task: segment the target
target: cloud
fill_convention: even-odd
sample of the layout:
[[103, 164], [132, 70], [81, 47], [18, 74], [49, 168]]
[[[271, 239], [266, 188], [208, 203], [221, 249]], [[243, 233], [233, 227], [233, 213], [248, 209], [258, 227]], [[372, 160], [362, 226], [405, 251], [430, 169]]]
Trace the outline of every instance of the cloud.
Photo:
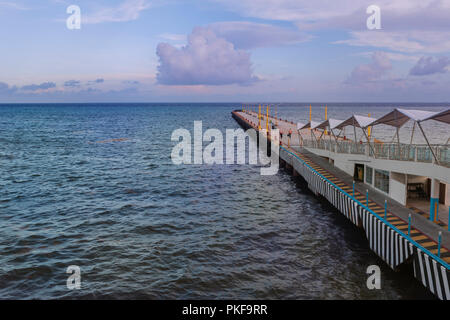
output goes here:
[[[379, 0], [375, 3], [371, 0], [363, 0], [359, 1], [349, 0], [332, 1], [324, 0], [313, 1], [309, 0], [209, 0], [223, 4], [226, 7], [245, 16], [269, 20], [278, 20], [292, 22], [303, 31], [324, 29], [329, 30], [345, 30], [351, 32], [351, 38], [335, 42], [355, 46], [365, 46], [388, 49], [403, 52], [436, 53], [450, 51], [450, 0]], [[374, 3], [381, 8], [381, 24], [382, 30], [367, 30], [366, 21], [369, 16], [366, 12], [366, 8]]]
[[351, 74], [345, 82], [346, 84], [363, 85], [381, 79], [392, 67], [391, 63], [387, 54], [383, 52], [375, 52], [372, 56], [372, 62], [368, 64], [363, 64], [358, 66], [354, 68]]
[[21, 4], [13, 2], [7, 1], [0, 1], [0, 7], [7, 8], [24, 11], [25, 10], [29, 10], [29, 8]]
[[164, 39], [164, 40], [177, 41], [186, 41], [187, 39], [186, 35], [184, 34], [176, 34], [168, 33], [165, 33], [158, 35], [158, 37]]
[[410, 70], [409, 74], [411, 75], [420, 76], [447, 72], [447, 68], [450, 64], [450, 59], [447, 57], [441, 57], [437, 58], [429, 57], [421, 57], [415, 66]]
[[221, 3], [229, 9], [245, 16], [269, 20], [278, 20], [295, 22], [307, 28], [322, 28], [335, 29], [339, 27], [365, 29], [367, 16], [366, 9], [369, 5], [377, 4], [381, 9], [382, 23], [388, 30], [410, 30], [415, 28], [423, 30], [429, 28], [434, 30], [438, 27], [445, 29], [450, 28], [450, 0], [395, 0], [378, 0], [374, 4], [373, 0], [361, 0], [357, 2], [353, 0], [342, 0], [338, 1], [320, 0], [313, 1], [307, 0], [210, 0], [217, 3]]
[[346, 44], [354, 46], [367, 46], [388, 49], [401, 52], [412, 53], [421, 52], [432, 53], [445, 52], [450, 51], [450, 32], [446, 31], [415, 31], [395, 32], [379, 30], [374, 31], [366, 31], [350, 32], [351, 38], [346, 40], [342, 40], [333, 42], [337, 44]]
[[34, 84], [22, 86], [21, 89], [27, 91], [34, 91], [51, 89], [56, 87], [56, 84], [53, 82], [43, 82], [45, 83], [38, 84]]
[[[414, 55], [406, 54], [391, 52], [385, 52], [385, 53], [391, 61], [400, 61], [417, 62], [418, 59], [420, 59], [420, 55]], [[359, 52], [354, 55], [357, 56], [362, 56], [370, 59], [375, 52], [373, 51], [368, 51], [366, 52]]]
[[228, 8], [241, 14], [246, 16], [270, 20], [297, 21], [315, 21], [341, 15], [347, 14], [355, 10], [355, 4], [354, 0], [329, 1], [291, 0], [261, 0], [257, 1], [253, 0], [214, 0], [212, 1], [221, 3]]
[[284, 28], [267, 24], [237, 21], [230, 21], [228, 22], [222, 22], [214, 23], [208, 26], [210, 27], [218, 37], [223, 38], [234, 44], [236, 48], [243, 49], [248, 49], [260, 47], [267, 47], [300, 43], [310, 40], [313, 37], [297, 30]]
[[102, 78], [98, 78], [98, 79], [90, 81], [89, 80], [87, 84], [89, 85], [103, 83], [105, 80]]
[[5, 95], [7, 95], [15, 93], [17, 91], [17, 87], [16, 86], [10, 87], [7, 83], [1, 82], [0, 83], [0, 94]]
[[129, 85], [139, 85], [140, 83], [139, 81], [135, 80], [124, 80], [123, 83]]
[[148, 9], [152, 5], [146, 0], [126, 0], [118, 6], [114, 7], [103, 8], [92, 14], [86, 15], [82, 14], [82, 24], [95, 24], [107, 22], [123, 22], [135, 20], [139, 18], [141, 11]]
[[79, 87], [81, 84], [81, 82], [76, 80], [68, 80], [70, 81], [66, 81], [64, 84], [65, 87]]
[[245, 51], [236, 49], [233, 44], [226, 40], [217, 36], [211, 28], [196, 27], [189, 36], [187, 45], [179, 49], [167, 43], [160, 43], [157, 47], [157, 54], [160, 60], [160, 64], [158, 67], [157, 82], [160, 84], [171, 85], [215, 85], [238, 84], [248, 84], [253, 82], [257, 79], [252, 74], [252, 68], [250, 58], [250, 54]]

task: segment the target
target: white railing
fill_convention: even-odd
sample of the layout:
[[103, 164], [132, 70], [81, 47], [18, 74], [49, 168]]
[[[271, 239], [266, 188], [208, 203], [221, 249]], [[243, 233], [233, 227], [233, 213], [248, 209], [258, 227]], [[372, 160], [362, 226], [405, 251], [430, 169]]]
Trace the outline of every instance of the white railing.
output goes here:
[[[374, 157], [379, 159], [383, 159], [429, 163], [436, 163], [429, 146], [427, 145], [387, 143], [371, 143], [371, 146], [367, 143], [355, 143], [351, 141], [339, 141], [339, 142], [327, 140], [303, 140], [303, 146], [307, 148], [326, 150], [336, 153], [366, 155], [370, 157]], [[450, 145], [430, 145], [440, 165], [450, 167]]]

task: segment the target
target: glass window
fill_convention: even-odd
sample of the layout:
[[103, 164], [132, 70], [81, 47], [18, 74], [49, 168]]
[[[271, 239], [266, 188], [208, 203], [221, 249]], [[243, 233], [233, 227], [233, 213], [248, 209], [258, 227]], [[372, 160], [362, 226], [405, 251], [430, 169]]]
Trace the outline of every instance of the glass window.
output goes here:
[[376, 168], [375, 173], [375, 187], [387, 193], [389, 193], [389, 172], [387, 171], [381, 170], [377, 170]]
[[366, 167], [366, 183], [371, 184], [373, 183], [373, 169], [371, 167], [367, 166]]

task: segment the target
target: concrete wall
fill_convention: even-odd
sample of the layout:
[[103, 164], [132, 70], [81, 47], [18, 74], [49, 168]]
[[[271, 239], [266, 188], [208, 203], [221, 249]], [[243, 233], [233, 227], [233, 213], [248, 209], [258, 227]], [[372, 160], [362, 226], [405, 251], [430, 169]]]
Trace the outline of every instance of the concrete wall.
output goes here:
[[338, 168], [348, 174], [353, 177], [354, 173], [355, 162], [347, 161], [345, 160], [340, 158], [336, 158], [335, 160], [334, 158], [334, 166]]
[[397, 201], [406, 207], [407, 195], [406, 174], [400, 174], [402, 173], [391, 172], [390, 174], [389, 187], [389, 196]]

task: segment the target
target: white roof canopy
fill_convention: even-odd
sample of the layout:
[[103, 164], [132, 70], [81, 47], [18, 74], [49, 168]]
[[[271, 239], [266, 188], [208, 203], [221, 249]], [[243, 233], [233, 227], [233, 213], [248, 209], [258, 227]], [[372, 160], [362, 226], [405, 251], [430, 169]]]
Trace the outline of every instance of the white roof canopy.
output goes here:
[[341, 122], [334, 128], [341, 129], [347, 126], [353, 126], [357, 127], [364, 128], [372, 124], [377, 119], [373, 118], [364, 116], [356, 115], [352, 115], [351, 117]]
[[339, 120], [331, 118], [327, 120], [326, 120], [318, 125], [316, 128], [321, 129], [325, 129], [328, 127], [329, 129], [333, 129], [341, 123], [343, 122], [343, 120]]
[[300, 130], [305, 129], [313, 129], [317, 127], [317, 126], [321, 124], [320, 123], [315, 121], [310, 121], [312, 122], [309, 122], [302, 127], [298, 129]]
[[297, 129], [299, 130], [304, 126], [306, 125], [303, 123], [297, 123]]
[[450, 108], [449, 108], [445, 110], [444, 110], [426, 118], [420, 121], [433, 120], [434, 120], [450, 124]]
[[370, 124], [371, 125], [384, 124], [392, 126], [399, 128], [403, 126], [407, 121], [412, 120], [418, 122], [431, 117], [435, 115], [436, 112], [417, 110], [413, 110], [396, 108], [392, 111], [381, 117], [377, 120]]

